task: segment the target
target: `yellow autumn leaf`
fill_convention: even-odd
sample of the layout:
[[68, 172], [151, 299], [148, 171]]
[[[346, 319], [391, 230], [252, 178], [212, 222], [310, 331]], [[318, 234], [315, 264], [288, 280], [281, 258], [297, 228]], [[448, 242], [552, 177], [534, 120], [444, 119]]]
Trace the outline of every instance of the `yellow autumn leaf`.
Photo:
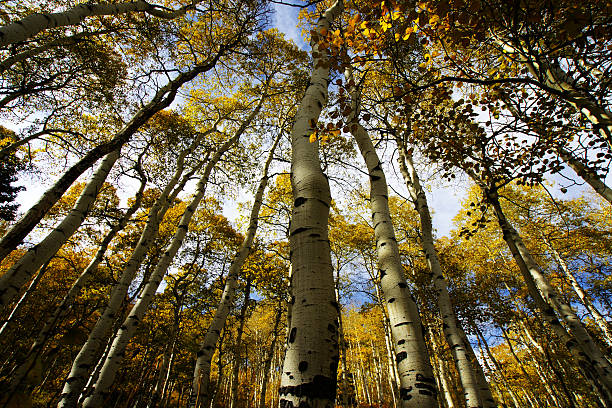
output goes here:
[[440, 17], [437, 15], [432, 15], [429, 20], [429, 24], [433, 26], [434, 25], [440, 20]]
[[[407, 27], [405, 31], [405, 33], [403, 37], [402, 38], [403, 40], [407, 40], [414, 31], [414, 28], [410, 27]], [[397, 33], [396, 35], [398, 35]]]
[[316, 132], [315, 132], [310, 135], [309, 140], [310, 143], [314, 143], [317, 139]]

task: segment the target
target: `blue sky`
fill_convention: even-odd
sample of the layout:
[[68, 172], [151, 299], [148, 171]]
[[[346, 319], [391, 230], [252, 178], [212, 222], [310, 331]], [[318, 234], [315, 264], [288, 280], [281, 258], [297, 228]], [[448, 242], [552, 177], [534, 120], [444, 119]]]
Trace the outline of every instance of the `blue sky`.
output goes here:
[[284, 33], [287, 39], [293, 40], [300, 48], [304, 49], [308, 46], [304, 42], [301, 35], [301, 29], [297, 27], [299, 8], [284, 5], [276, 3], [273, 3], [274, 14], [273, 21], [274, 26]]

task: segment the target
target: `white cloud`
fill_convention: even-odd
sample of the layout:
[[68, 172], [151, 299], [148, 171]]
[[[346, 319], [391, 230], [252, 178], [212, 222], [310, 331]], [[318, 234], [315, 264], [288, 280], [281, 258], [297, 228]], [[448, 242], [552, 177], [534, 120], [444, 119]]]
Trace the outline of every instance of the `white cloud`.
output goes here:
[[307, 45], [303, 40], [301, 34], [301, 29], [297, 27], [299, 9], [298, 8], [276, 3], [273, 4], [274, 13], [274, 17], [273, 19], [275, 28], [276, 28], [283, 32], [288, 40], [292, 40], [302, 49], [306, 49]]

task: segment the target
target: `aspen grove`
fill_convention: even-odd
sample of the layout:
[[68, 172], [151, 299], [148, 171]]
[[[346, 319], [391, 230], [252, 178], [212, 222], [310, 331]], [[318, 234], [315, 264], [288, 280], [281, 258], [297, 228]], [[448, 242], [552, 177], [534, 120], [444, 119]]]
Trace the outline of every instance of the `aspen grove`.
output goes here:
[[78, 407], [155, 408], [439, 408], [612, 408], [612, 177], [612, 3], [608, 0], [428, 0], [164, 0], [156, 1], [6, 0], [0, 8], [0, 408]]

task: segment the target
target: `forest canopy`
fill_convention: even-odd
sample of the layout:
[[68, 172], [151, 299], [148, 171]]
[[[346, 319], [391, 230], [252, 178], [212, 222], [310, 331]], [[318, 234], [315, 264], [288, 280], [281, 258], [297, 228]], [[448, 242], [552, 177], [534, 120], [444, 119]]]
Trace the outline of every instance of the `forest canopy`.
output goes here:
[[[612, 407], [612, 191], [608, 177], [612, 156], [612, 3], [608, 0], [433, 0], [427, 1], [363, 0], [271, 1], [260, 0], [8, 1], [0, 6], [0, 408], [35, 407], [343, 408]], [[283, 26], [303, 32], [301, 47], [282, 33]], [[450, 226], [437, 232], [442, 214], [458, 210]]]

